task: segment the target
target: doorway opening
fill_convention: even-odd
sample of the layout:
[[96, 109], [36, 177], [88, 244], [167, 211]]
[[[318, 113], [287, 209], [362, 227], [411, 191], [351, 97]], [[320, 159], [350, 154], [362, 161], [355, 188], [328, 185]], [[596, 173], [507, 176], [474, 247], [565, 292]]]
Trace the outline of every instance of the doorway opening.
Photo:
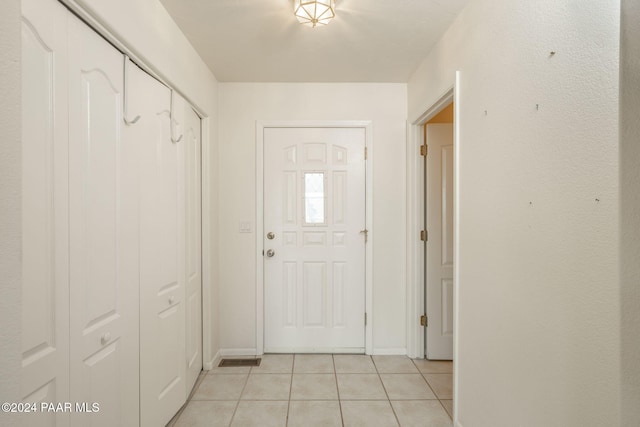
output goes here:
[[424, 246], [423, 266], [424, 270], [424, 308], [425, 358], [431, 360], [453, 360], [453, 276], [454, 260], [453, 221], [454, 133], [454, 103], [452, 102], [423, 125], [423, 138], [425, 150], [420, 150], [424, 160], [422, 173], [424, 193], [423, 213], [422, 220], [424, 233], [420, 236]]
[[[459, 156], [460, 100], [459, 83], [460, 73], [458, 70], [450, 86], [442, 95], [427, 102], [419, 114], [409, 117], [407, 131], [407, 273], [407, 355], [412, 358], [437, 360], [458, 360], [458, 301], [459, 217], [459, 205], [457, 201], [459, 190]], [[440, 262], [435, 271], [442, 273], [443, 263], [451, 275], [443, 278], [441, 273], [436, 288], [441, 291], [438, 297], [431, 297], [431, 302], [442, 304], [444, 294], [447, 309], [435, 314], [440, 321], [436, 321], [427, 308], [427, 279], [429, 274], [427, 260], [429, 250], [439, 256]], [[428, 168], [429, 155], [440, 167], [433, 167], [441, 177], [437, 191], [432, 192], [440, 202], [439, 213], [442, 214], [442, 205], [449, 211], [448, 220], [443, 227], [442, 215], [431, 214], [439, 224], [439, 230], [429, 229], [434, 226], [428, 223], [429, 208], [434, 206], [428, 198], [428, 183], [425, 178]], [[442, 336], [449, 335], [450, 355], [430, 354], [434, 346], [429, 344], [428, 328]], [[449, 143], [432, 145], [428, 140], [429, 127], [444, 127], [448, 129]], [[458, 374], [453, 368], [453, 419], [456, 419], [456, 402], [459, 389], [457, 385]], [[446, 198], [443, 203], [442, 170], [446, 172]], [[428, 240], [439, 245], [438, 249], [427, 248]], [[444, 228], [448, 245], [442, 245]], [[427, 364], [443, 364], [451, 362], [434, 362], [427, 360]], [[427, 161], [421, 154], [422, 150], [427, 156]], [[447, 163], [443, 169], [443, 157]]]

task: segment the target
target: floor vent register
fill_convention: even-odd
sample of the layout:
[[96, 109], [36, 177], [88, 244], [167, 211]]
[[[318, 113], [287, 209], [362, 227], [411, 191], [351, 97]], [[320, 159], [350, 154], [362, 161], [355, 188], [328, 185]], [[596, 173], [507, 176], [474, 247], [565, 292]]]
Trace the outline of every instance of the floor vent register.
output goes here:
[[218, 366], [221, 367], [232, 367], [253, 366], [260, 366], [261, 358], [234, 359], [226, 359], [222, 358]]

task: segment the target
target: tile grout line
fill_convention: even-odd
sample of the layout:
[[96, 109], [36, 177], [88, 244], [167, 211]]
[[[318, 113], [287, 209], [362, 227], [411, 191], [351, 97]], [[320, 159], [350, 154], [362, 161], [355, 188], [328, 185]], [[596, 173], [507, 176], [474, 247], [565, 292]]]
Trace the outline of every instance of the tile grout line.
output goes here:
[[399, 419], [393, 406], [391, 403], [389, 396], [383, 381], [382, 380], [380, 373], [374, 359], [370, 356], [375, 368], [380, 382], [387, 397], [387, 401], [392, 410], [398, 426], [400, 427], [401, 425]]
[[[429, 382], [425, 376], [425, 375], [418, 367], [413, 359], [411, 359], [414, 365], [419, 372], [421, 376], [424, 380], [444, 410], [452, 421], [453, 423], [453, 418], [452, 416], [444, 406], [443, 402], [442, 401]], [[453, 399], [451, 399], [452, 401], [453, 403]]]
[[341, 420], [342, 427], [344, 427], [344, 420], [342, 410], [342, 401], [340, 397], [340, 392], [338, 384], [337, 372], [335, 362], [335, 354], [332, 354], [332, 360], [334, 373], [334, 377], [336, 382], [336, 387], [338, 399], [339, 408]]
[[236, 402], [236, 406], [235, 407], [231, 418], [229, 422], [230, 427], [233, 423], [235, 417], [243, 394], [247, 384], [253, 368], [251, 367], [248, 373], [244, 384], [240, 394]]
[[295, 366], [296, 355], [294, 352], [292, 360], [290, 385], [289, 398], [287, 404], [288, 404], [287, 411], [287, 415], [285, 421], [285, 426], [288, 426], [290, 409], [291, 403], [292, 390], [293, 382], [293, 378]]

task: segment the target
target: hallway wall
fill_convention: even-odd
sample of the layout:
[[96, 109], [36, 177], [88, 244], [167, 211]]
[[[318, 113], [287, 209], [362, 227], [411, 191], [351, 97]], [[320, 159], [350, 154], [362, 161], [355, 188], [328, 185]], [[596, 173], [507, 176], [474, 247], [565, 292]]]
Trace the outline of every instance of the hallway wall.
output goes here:
[[459, 221], [458, 328], [456, 379], [458, 423], [463, 426], [563, 426], [618, 425], [620, 421], [620, 354], [618, 145], [619, 2], [612, 0], [545, 0], [534, 2], [514, 2], [510, 0], [481, 0], [470, 2], [411, 78], [408, 86], [409, 120], [417, 118], [454, 83], [456, 69], [460, 71], [459, 99], [458, 196]]
[[[374, 248], [373, 297], [373, 346], [375, 351], [385, 353], [402, 353], [406, 352], [405, 265], [405, 174], [406, 84], [294, 84], [220, 83], [220, 139], [219, 163], [220, 178], [220, 247], [220, 301], [224, 301], [220, 308], [220, 348], [228, 352], [255, 352], [256, 342], [255, 317], [256, 291], [255, 202], [256, 120], [371, 120], [373, 124], [373, 160], [374, 164], [373, 229]], [[251, 221], [253, 233], [238, 233], [239, 221]]]

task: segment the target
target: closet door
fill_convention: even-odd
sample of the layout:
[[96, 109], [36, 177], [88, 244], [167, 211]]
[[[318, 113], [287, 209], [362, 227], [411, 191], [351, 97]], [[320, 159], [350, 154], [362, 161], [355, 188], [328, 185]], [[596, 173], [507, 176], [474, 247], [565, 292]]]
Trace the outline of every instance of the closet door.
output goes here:
[[99, 404], [99, 413], [72, 413], [72, 426], [138, 426], [139, 378], [138, 322], [139, 308], [138, 285], [138, 203], [137, 146], [121, 138], [122, 116], [123, 67], [122, 55], [103, 39], [73, 16], [69, 15], [69, 170], [70, 248], [70, 340], [71, 402], [82, 402]]
[[171, 95], [170, 90], [131, 63], [127, 63], [127, 100], [130, 119], [140, 114], [140, 120], [126, 129], [127, 144], [138, 145], [140, 152], [140, 332], [141, 424], [145, 426], [164, 426], [186, 401], [185, 382], [185, 368], [184, 247], [184, 157], [183, 153], [184, 141], [173, 143], [171, 137], [170, 115]]
[[[22, 187], [22, 231], [23, 235], [22, 258], [22, 355], [21, 396], [24, 402], [40, 404], [40, 402], [69, 402], [69, 337], [68, 207], [67, 76], [67, 11], [56, 1], [40, 2], [33, 0], [22, 0], [22, 7]], [[22, 415], [24, 426], [51, 426], [68, 424], [69, 413], [38, 412]]]
[[201, 265], [201, 118], [187, 105], [185, 113], [184, 140], [186, 159], [186, 184], [185, 188], [186, 200], [186, 322], [187, 381], [187, 394], [191, 391], [202, 368], [202, 288]]

